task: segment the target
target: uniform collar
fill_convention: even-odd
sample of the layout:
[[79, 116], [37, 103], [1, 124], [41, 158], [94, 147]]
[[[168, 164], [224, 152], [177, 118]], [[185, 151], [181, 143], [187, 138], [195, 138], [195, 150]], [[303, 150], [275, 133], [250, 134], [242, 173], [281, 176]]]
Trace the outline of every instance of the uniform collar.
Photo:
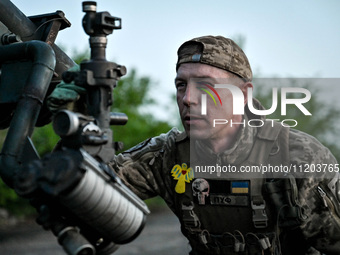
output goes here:
[[[254, 141], [256, 133], [256, 128], [249, 127], [247, 124], [246, 125], [242, 125], [238, 133], [234, 143], [232, 147], [222, 152], [217, 154], [199, 140], [195, 141], [195, 149], [198, 156], [201, 160], [207, 160], [208, 162], [213, 161], [217, 161], [221, 164], [225, 164], [238, 165], [247, 159], [252, 148]], [[244, 119], [244, 123], [248, 122], [248, 118], [245, 114]]]
[[[245, 125], [242, 125], [236, 137], [235, 142], [231, 148], [220, 153], [216, 154], [209, 148], [200, 141], [195, 141], [195, 147], [191, 147], [192, 149], [195, 148], [198, 158], [202, 160], [212, 161], [216, 161], [222, 164], [238, 165], [245, 161], [248, 157], [252, 149], [258, 130], [259, 129], [255, 127], [251, 127], [247, 124], [249, 119], [258, 119], [265, 120], [265, 116], [257, 116], [253, 114], [249, 111], [248, 106], [246, 106], [245, 109], [244, 121]], [[253, 106], [257, 109], [261, 110], [265, 109], [257, 99], [253, 98]]]
[[[194, 141], [191, 141], [190, 150], [194, 149], [196, 154], [200, 160], [206, 161], [205, 163], [217, 161], [224, 164], [238, 165], [245, 161], [248, 157], [252, 149], [258, 130], [256, 127], [251, 127], [247, 124], [249, 119], [260, 119], [265, 120], [265, 116], [257, 116], [252, 114], [246, 105], [245, 110], [244, 121], [245, 125], [242, 125], [236, 137], [235, 142], [231, 148], [222, 152], [217, 154], [204, 144], [198, 140]], [[186, 139], [189, 141], [190, 140], [185, 132], [181, 132], [176, 138], [176, 142], [180, 142]], [[257, 99], [253, 98], [253, 106], [257, 109], [265, 109]], [[194, 155], [191, 150], [190, 154]]]

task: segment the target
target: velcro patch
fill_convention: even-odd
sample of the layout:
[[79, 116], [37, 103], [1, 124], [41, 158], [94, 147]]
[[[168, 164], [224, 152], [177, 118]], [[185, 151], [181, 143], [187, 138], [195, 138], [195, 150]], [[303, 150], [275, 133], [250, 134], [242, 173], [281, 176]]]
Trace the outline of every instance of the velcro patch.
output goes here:
[[231, 193], [234, 194], [238, 193], [241, 194], [249, 193], [249, 182], [247, 181], [232, 181], [231, 184]]
[[195, 203], [200, 205], [207, 204], [215, 205], [234, 206], [250, 206], [250, 180], [244, 180], [241, 181], [237, 180], [215, 180], [217, 179], [210, 180], [200, 178], [193, 180], [193, 194]]

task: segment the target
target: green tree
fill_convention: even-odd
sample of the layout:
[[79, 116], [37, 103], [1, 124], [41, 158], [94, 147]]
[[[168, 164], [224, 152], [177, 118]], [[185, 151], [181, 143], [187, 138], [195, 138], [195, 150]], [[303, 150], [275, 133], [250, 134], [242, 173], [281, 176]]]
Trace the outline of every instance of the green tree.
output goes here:
[[[339, 137], [339, 128], [338, 128], [340, 116], [340, 110], [332, 106], [330, 101], [326, 102], [319, 96], [321, 94], [318, 85], [320, 84], [313, 84], [313, 79], [303, 79], [293, 78], [287, 79], [278, 78], [274, 79], [254, 79], [254, 97], [258, 99], [267, 110], [273, 105], [272, 92], [272, 88], [278, 88], [278, 103], [277, 110], [272, 114], [267, 116], [268, 119], [276, 119], [280, 120], [289, 119], [293, 119], [297, 121], [297, 124], [294, 128], [307, 133], [317, 138], [323, 144], [330, 149], [340, 163], [340, 148], [333, 137]], [[294, 105], [287, 105], [287, 116], [281, 116], [281, 97], [280, 88], [283, 87], [294, 87], [305, 88], [309, 90], [311, 94], [311, 98], [307, 103], [303, 104], [305, 107], [312, 115], [305, 115]], [[305, 95], [297, 93], [288, 93], [286, 98], [303, 98]], [[289, 121], [286, 125], [295, 125], [295, 122]]]
[[[276, 111], [267, 117], [269, 119], [277, 119], [281, 120], [286, 119], [292, 119], [297, 120], [298, 124], [295, 128], [316, 137], [319, 141], [329, 148], [340, 164], [340, 147], [337, 142], [337, 138], [340, 134], [339, 128], [340, 110], [333, 106], [335, 102], [330, 101], [329, 99], [325, 100], [320, 95], [322, 91], [320, 88], [324, 88], [322, 82], [327, 84], [330, 80], [326, 79], [315, 79], [287, 78], [258, 78], [260, 71], [256, 70], [254, 74], [254, 97], [258, 99], [267, 110], [272, 106], [272, 88], [293, 87], [305, 88], [309, 90], [312, 96], [310, 101], [304, 105], [312, 114], [312, 116], [305, 116], [296, 106], [288, 105], [286, 117], [281, 115], [281, 94], [278, 92], [278, 107]], [[241, 34], [235, 34], [232, 39], [244, 50], [246, 43], [246, 37]], [[288, 98], [299, 98], [298, 94], [290, 93]], [[290, 122], [286, 124], [293, 125], [294, 123]], [[330, 89], [329, 93], [332, 93]]]
[[[155, 105], [155, 101], [149, 98], [149, 92], [152, 88], [153, 84], [152, 80], [148, 77], [138, 77], [136, 70], [131, 70], [128, 74], [119, 81], [117, 86], [114, 90], [113, 97], [113, 111], [126, 113], [129, 118], [128, 123], [124, 126], [116, 126], [112, 127], [115, 139], [121, 141], [125, 144], [125, 148], [129, 148], [150, 137], [167, 131], [172, 127], [167, 123], [156, 119], [152, 114], [143, 112], [142, 108], [146, 106], [151, 106]], [[41, 156], [52, 151], [59, 138], [54, 132], [51, 124], [39, 128], [35, 128], [32, 138], [34, 145]], [[27, 201], [18, 197], [13, 190], [9, 188], [0, 180], [0, 207], [4, 207], [8, 208], [13, 212], [26, 210], [27, 205]], [[89, 58], [89, 52], [76, 52], [73, 58], [78, 64], [85, 58]], [[0, 144], [3, 144], [6, 134], [6, 130], [0, 130]], [[174, 116], [169, 116], [170, 120]]]
[[[128, 116], [129, 120], [125, 126], [117, 126], [113, 127], [115, 137], [119, 140], [124, 142], [125, 148], [129, 148], [134, 145], [148, 138], [168, 131], [172, 127], [166, 122], [157, 120], [151, 113], [143, 113], [142, 109], [146, 106], [155, 106], [155, 101], [148, 97], [148, 93], [152, 88], [152, 83], [149, 77], [143, 77], [139, 78], [135, 70], [131, 70], [126, 77], [119, 81], [117, 86], [114, 90], [114, 97], [113, 111], [122, 112]], [[169, 116], [169, 119], [174, 118], [174, 116]], [[165, 114], [168, 114], [165, 109], [164, 108]]]

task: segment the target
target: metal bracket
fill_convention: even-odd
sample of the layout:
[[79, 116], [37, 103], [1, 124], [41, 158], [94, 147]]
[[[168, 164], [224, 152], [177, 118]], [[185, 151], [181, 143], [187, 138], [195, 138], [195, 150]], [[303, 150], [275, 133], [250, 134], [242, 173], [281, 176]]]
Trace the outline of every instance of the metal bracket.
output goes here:
[[263, 203], [259, 205], [255, 205], [252, 200], [251, 203], [251, 207], [253, 211], [253, 221], [255, 228], [266, 228], [268, 225], [268, 218], [265, 209], [266, 204], [264, 200]]
[[186, 205], [182, 204], [183, 220], [184, 224], [187, 229], [192, 229], [201, 227], [200, 226], [200, 222], [197, 216], [193, 211], [194, 207], [194, 206], [192, 202], [191, 205]]

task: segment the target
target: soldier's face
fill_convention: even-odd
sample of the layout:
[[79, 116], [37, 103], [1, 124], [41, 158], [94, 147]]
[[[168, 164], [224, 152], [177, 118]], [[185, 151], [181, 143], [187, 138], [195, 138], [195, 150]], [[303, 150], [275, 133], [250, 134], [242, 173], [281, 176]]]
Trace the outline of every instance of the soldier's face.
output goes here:
[[[224, 70], [200, 63], [184, 63], [179, 67], [175, 81], [177, 92], [177, 102], [182, 122], [187, 133], [190, 138], [201, 139], [220, 139], [231, 134], [233, 129], [230, 125], [231, 122], [242, 122], [242, 115], [233, 115], [233, 108], [232, 104], [233, 100], [231, 92], [228, 89], [214, 88], [215, 84], [236, 84], [236, 80], [234, 76]], [[202, 115], [202, 94], [206, 94], [206, 106], [206, 115]], [[230, 123], [223, 125], [214, 125], [214, 119], [226, 119]], [[211, 89], [211, 87], [215, 89], [221, 100], [222, 106], [217, 96]], [[215, 99], [216, 104], [211, 96], [206, 92], [209, 91]], [[245, 94], [245, 99], [247, 98]]]

